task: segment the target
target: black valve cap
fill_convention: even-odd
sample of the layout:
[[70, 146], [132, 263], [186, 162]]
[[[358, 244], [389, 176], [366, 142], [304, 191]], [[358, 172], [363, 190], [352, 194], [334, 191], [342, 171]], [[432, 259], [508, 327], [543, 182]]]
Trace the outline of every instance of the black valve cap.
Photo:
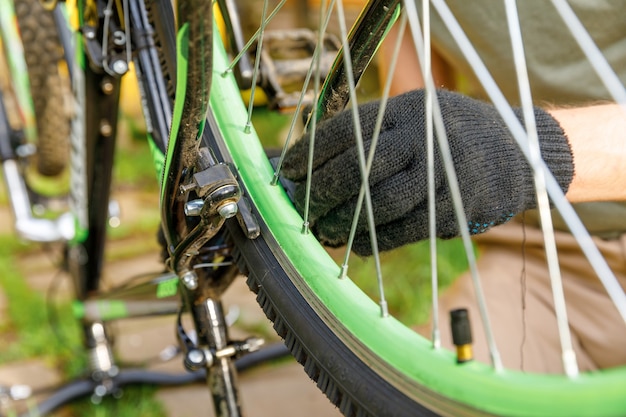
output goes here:
[[457, 363], [464, 363], [473, 360], [472, 339], [469, 316], [467, 309], [462, 308], [450, 311], [451, 327], [453, 343], [456, 347], [457, 355]]
[[450, 311], [451, 326], [453, 342], [456, 346], [470, 344], [472, 343], [472, 337], [468, 311], [464, 308], [463, 308]]

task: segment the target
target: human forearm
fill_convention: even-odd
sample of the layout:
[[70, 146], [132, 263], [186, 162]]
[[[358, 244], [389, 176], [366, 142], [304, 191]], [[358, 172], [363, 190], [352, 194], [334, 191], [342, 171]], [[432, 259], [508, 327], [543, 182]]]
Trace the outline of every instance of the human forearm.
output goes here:
[[575, 174], [566, 196], [572, 202], [607, 201], [626, 200], [626, 112], [621, 106], [614, 104], [607, 104], [579, 108], [557, 109], [547, 110], [561, 124], [570, 142], [574, 158]]

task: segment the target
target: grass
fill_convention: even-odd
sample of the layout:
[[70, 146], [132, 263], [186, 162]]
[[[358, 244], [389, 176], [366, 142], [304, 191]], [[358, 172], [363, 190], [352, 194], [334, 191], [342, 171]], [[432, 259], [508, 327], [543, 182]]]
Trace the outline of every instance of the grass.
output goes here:
[[70, 304], [67, 302], [54, 306], [56, 321], [50, 325], [41, 326], [51, 322], [46, 308], [47, 302], [46, 297], [41, 293], [33, 290], [19, 273], [19, 268], [16, 262], [16, 256], [27, 247], [15, 239], [4, 235], [0, 239], [0, 270], [6, 271], [0, 277], [0, 284], [5, 296], [9, 300], [7, 311], [8, 316], [6, 321], [0, 328], [0, 332], [7, 338], [11, 340], [0, 353], [0, 364], [12, 361], [34, 358], [38, 358], [58, 369], [63, 369], [66, 377], [76, 376], [85, 368], [85, 359], [75, 355], [80, 345], [78, 323], [72, 318]]
[[[62, 301], [54, 304], [51, 310], [56, 313], [50, 317], [45, 295], [32, 289], [20, 274], [16, 256], [33, 250], [33, 246], [23, 244], [13, 237], [0, 236], [0, 271], [4, 271], [0, 276], [0, 286], [8, 302], [5, 319], [0, 327], [4, 346], [0, 352], [0, 364], [34, 358], [41, 360], [58, 371], [64, 381], [82, 375], [86, 369], [87, 361], [81, 343], [79, 323], [72, 317], [70, 301]], [[155, 397], [156, 388], [145, 386], [124, 388], [121, 400], [106, 399], [101, 405], [95, 406], [87, 399], [79, 401], [69, 407], [73, 416], [134, 416], [157, 417], [166, 415], [162, 405]], [[57, 415], [64, 416], [66, 412], [60, 411]]]
[[0, 285], [8, 302], [7, 310], [8, 318], [2, 326], [0, 330], [12, 340], [0, 353], [0, 363], [31, 357], [42, 357], [46, 359], [54, 358], [58, 353], [56, 344], [50, 344], [48, 339], [51, 335], [50, 329], [41, 329], [41, 323], [46, 321], [46, 311], [42, 308], [45, 304], [42, 295], [32, 290], [21, 276], [15, 261], [15, 255], [25, 251], [29, 247], [10, 237], [2, 236], [0, 240], [0, 270], [4, 271], [0, 276]]
[[79, 416], [102, 417], [150, 417], [167, 416], [166, 411], [161, 403], [155, 400], [154, 397], [157, 391], [155, 387], [143, 385], [144, 386], [131, 386], [125, 387], [121, 393], [122, 397], [119, 399], [109, 397], [105, 397], [100, 405], [94, 406], [89, 399], [83, 399], [72, 406], [72, 414]]
[[[428, 318], [432, 299], [430, 263], [430, 253], [428, 242], [424, 241], [406, 246], [381, 254], [381, 267], [384, 285], [385, 297], [392, 315], [407, 325], [412, 326], [424, 323]], [[438, 251], [437, 264], [439, 289], [443, 289], [452, 283], [457, 276], [467, 269], [467, 263], [462, 243], [458, 240], [438, 241], [437, 246]], [[350, 260], [348, 274], [373, 300], [380, 301], [380, 295], [375, 273], [375, 266], [373, 258], [360, 258], [353, 255]]]
[[116, 150], [113, 177], [113, 182], [122, 187], [129, 187], [146, 191], [158, 192], [159, 186], [156, 171], [151, 154], [145, 139], [145, 132], [133, 127], [133, 123], [126, 118], [122, 118], [120, 125], [120, 133]]

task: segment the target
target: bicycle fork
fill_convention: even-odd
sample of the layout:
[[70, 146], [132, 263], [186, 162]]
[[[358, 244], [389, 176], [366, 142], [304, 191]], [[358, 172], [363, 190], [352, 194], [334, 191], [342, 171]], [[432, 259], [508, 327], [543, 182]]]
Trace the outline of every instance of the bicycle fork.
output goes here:
[[216, 255], [207, 263], [203, 262], [201, 251], [212, 240], [222, 241], [221, 230], [225, 220], [237, 214], [240, 197], [240, 190], [236, 180], [227, 165], [214, 162], [207, 148], [201, 148], [196, 166], [197, 171], [191, 182], [181, 187], [182, 192], [194, 192], [199, 198], [185, 204], [185, 215], [199, 218], [199, 222], [177, 246], [172, 252], [170, 266], [177, 274], [185, 308], [191, 313], [197, 336], [195, 343], [186, 335], [181, 324], [179, 314], [178, 334], [181, 347], [185, 350], [184, 363], [188, 370], [206, 369], [207, 383], [212, 395], [216, 415], [220, 417], [238, 417], [242, 415], [233, 360], [246, 353], [256, 351], [263, 343], [262, 339], [250, 338], [244, 341], [231, 341], [228, 334], [227, 324], [220, 299], [225, 289], [228, 288], [239, 272], [231, 262], [219, 262]]
[[192, 371], [205, 368], [207, 385], [211, 392], [216, 415], [220, 417], [239, 417], [243, 415], [240, 405], [236, 372], [233, 360], [247, 353], [253, 352], [259, 349], [263, 343], [263, 339], [251, 338], [241, 342], [234, 342], [230, 340], [221, 301], [217, 299], [208, 298], [193, 306], [193, 316], [198, 334], [198, 345], [187, 348], [184, 361], [186, 368]]

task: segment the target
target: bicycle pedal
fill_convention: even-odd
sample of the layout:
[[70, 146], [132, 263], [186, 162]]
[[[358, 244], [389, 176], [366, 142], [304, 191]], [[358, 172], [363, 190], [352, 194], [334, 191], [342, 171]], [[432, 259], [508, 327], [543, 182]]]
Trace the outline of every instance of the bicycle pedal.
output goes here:
[[25, 400], [31, 397], [33, 393], [31, 386], [20, 384], [15, 385], [7, 386], [0, 386], [0, 403], [3, 403], [2, 399], [14, 401], [20, 401]]
[[[307, 73], [311, 65], [318, 40], [318, 33], [308, 29], [274, 30], [265, 32], [261, 54], [261, 76], [259, 84], [268, 97], [268, 107], [283, 112], [292, 111], [296, 108]], [[331, 34], [326, 34], [323, 39], [323, 47], [321, 55], [319, 77], [322, 81], [330, 71], [335, 57], [341, 46], [339, 40]], [[315, 96], [312, 90], [312, 81], [304, 97], [303, 107], [312, 104]]]

